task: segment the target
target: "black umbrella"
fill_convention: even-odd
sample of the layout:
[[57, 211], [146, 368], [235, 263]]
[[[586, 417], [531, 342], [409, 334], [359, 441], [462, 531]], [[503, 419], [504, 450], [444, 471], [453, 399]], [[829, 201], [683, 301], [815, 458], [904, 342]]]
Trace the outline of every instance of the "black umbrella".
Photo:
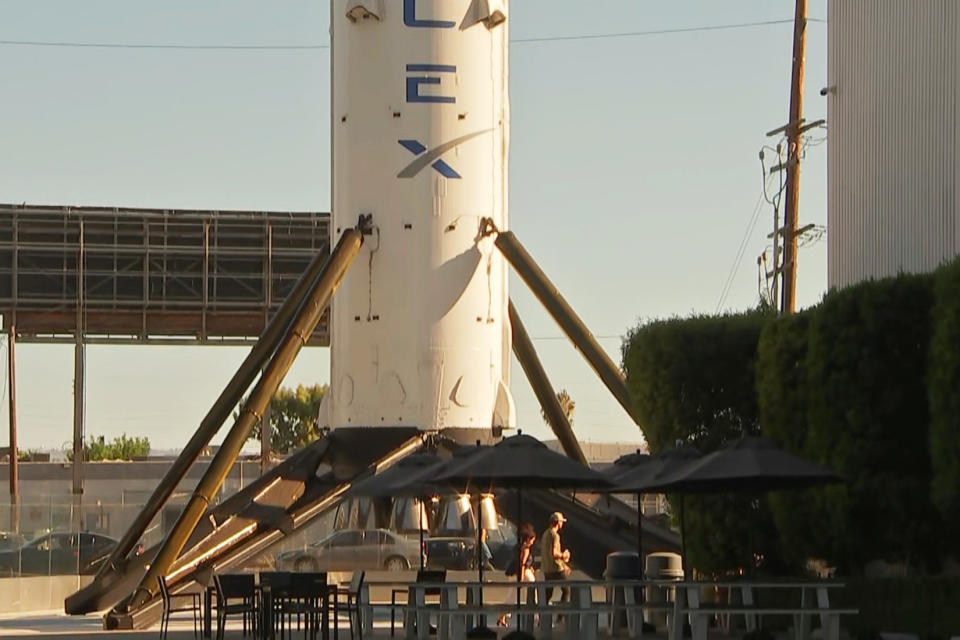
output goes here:
[[[642, 494], [651, 493], [649, 489], [662, 476], [673, 473], [692, 461], [700, 458], [701, 454], [694, 446], [682, 446], [681, 447], [665, 449], [654, 455], [650, 455], [639, 452], [623, 456], [617, 460], [612, 468], [607, 471], [607, 475], [615, 484], [614, 488], [606, 490], [610, 493], [633, 493], [637, 494], [638, 526], [638, 554], [641, 564], [641, 570], [644, 570], [642, 543]], [[684, 541], [681, 535], [681, 557], [685, 556]], [[683, 528], [683, 506], [681, 497], [681, 533]]]
[[[685, 541], [683, 515], [683, 493], [713, 493], [734, 492], [753, 493], [789, 489], [799, 489], [839, 481], [840, 477], [828, 468], [803, 459], [779, 449], [771, 440], [762, 437], [744, 436], [720, 449], [656, 477], [647, 487], [648, 491], [663, 493], [679, 493], [681, 502], [681, 540]], [[685, 576], [686, 557], [683, 553], [684, 572]]]
[[639, 449], [634, 453], [627, 454], [620, 457], [614, 461], [613, 465], [602, 470], [603, 475], [613, 482], [618, 478], [628, 473], [641, 466], [648, 464], [652, 458], [650, 454], [641, 452]]
[[720, 449], [688, 463], [667, 473], [661, 473], [648, 488], [657, 492], [706, 493], [729, 492], [761, 492], [788, 489], [798, 489], [842, 480], [837, 474], [824, 466], [805, 460], [778, 448], [771, 440], [761, 437], [745, 436]]
[[[495, 487], [516, 489], [518, 502], [518, 526], [522, 518], [522, 488], [549, 489], [600, 489], [609, 487], [613, 484], [600, 474], [563, 454], [555, 452], [539, 441], [527, 435], [519, 433], [515, 436], [503, 439], [495, 446], [480, 450], [464, 458], [461, 462], [449, 465], [447, 469], [434, 479], [438, 482], [444, 482], [456, 487], [465, 487], [480, 491], [491, 491]], [[519, 603], [522, 570], [518, 557], [517, 586]], [[494, 633], [488, 629], [480, 628], [472, 630], [473, 637]], [[508, 635], [514, 637], [530, 637], [518, 630]], [[480, 551], [479, 512], [478, 514], [478, 554]], [[480, 582], [482, 580], [482, 563], [478, 562]]]
[[431, 453], [419, 453], [405, 457], [384, 471], [358, 481], [346, 492], [346, 496], [383, 497], [410, 497], [418, 499], [419, 511], [418, 521], [420, 568], [424, 569], [424, 556], [423, 523], [424, 516], [423, 499], [449, 490], [448, 486], [435, 484], [429, 480], [447, 461]]

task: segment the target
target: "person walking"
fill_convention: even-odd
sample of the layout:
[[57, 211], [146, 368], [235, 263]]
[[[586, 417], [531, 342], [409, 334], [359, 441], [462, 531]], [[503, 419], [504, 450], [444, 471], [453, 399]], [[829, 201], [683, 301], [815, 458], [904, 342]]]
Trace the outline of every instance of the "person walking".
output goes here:
[[495, 569], [492, 563], [493, 556], [488, 545], [488, 533], [486, 528], [481, 528], [481, 532], [480, 561], [485, 571], [491, 571]]
[[[516, 576], [519, 570], [521, 582], [535, 582], [535, 573], [533, 567], [533, 554], [532, 550], [536, 537], [535, 530], [530, 523], [525, 522], [521, 524], [517, 531], [518, 546], [515, 546], [511, 558], [507, 564], [505, 572], [507, 576]], [[517, 604], [517, 589], [510, 588], [505, 604], [512, 605]], [[508, 626], [508, 612], [504, 612], [498, 619], [497, 624], [502, 627]]]
[[[562, 512], [555, 512], [550, 516], [549, 525], [541, 537], [541, 563], [544, 574], [545, 580], [550, 581], [566, 580], [570, 573], [569, 563], [570, 559], [570, 550], [562, 548], [560, 533], [566, 520]], [[565, 603], [569, 601], [569, 588], [565, 586], [561, 588], [561, 597], [560, 602]], [[546, 590], [546, 599], [548, 604], [553, 594], [553, 588], [549, 586]]]

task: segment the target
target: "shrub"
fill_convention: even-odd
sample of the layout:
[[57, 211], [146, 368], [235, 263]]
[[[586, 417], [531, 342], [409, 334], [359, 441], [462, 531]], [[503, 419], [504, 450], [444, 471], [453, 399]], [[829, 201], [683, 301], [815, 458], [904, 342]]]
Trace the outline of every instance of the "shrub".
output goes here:
[[[714, 317], [701, 316], [652, 322], [632, 330], [623, 346], [623, 365], [644, 432], [652, 451], [656, 452], [679, 441], [692, 444], [705, 452], [715, 450], [728, 441], [760, 431], [754, 386], [757, 343], [763, 325], [772, 316], [758, 311]], [[715, 495], [686, 497], [687, 552], [691, 565], [706, 573], [722, 573], [747, 566], [755, 552], [764, 559], [762, 568], [776, 571], [783, 565], [779, 558], [776, 529], [765, 498], [757, 496]], [[677, 496], [671, 496], [671, 505], [676, 516]]]
[[937, 272], [935, 280], [934, 328], [931, 342], [929, 374], [930, 436], [929, 444], [932, 467], [931, 498], [948, 523], [954, 536], [960, 535], [960, 258]]
[[[808, 334], [811, 317], [815, 311], [781, 316], [766, 324], [761, 334], [758, 347], [756, 384], [761, 431], [785, 450], [807, 459], [821, 458], [808, 445], [807, 411], [809, 400], [807, 362]], [[824, 556], [824, 528], [815, 524], [824, 521], [813, 495], [816, 490], [777, 492], [768, 498], [779, 535], [781, 553], [792, 564], [802, 566], [807, 558]]]
[[816, 522], [829, 534], [829, 556], [841, 570], [858, 572], [867, 561], [880, 558], [914, 564], [935, 558], [938, 525], [929, 498], [930, 467], [927, 434], [929, 419], [925, 375], [931, 328], [932, 277], [903, 275], [896, 278], [869, 282], [828, 294], [810, 320], [807, 367], [808, 397], [808, 430], [806, 451], [841, 474], [846, 484], [817, 492], [820, 504]]

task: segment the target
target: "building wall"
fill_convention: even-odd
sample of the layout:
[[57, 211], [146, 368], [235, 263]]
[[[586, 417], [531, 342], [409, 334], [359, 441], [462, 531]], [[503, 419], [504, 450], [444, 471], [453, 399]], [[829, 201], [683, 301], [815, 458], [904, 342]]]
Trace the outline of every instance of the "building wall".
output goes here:
[[828, 286], [841, 287], [864, 280], [910, 272], [929, 271], [960, 252], [960, 181], [958, 177], [958, 75], [960, 71], [960, 5], [952, 0], [831, 0], [828, 11], [828, 230]]

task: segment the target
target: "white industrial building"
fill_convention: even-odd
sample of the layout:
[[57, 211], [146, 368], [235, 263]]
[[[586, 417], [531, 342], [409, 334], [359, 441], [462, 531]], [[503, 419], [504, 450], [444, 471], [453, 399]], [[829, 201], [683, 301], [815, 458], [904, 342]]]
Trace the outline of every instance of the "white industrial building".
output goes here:
[[958, 157], [960, 66], [960, 4], [952, 0], [925, 0], [921, 2], [897, 0], [832, 0], [828, 7], [828, 70], [828, 287], [842, 287], [864, 280], [911, 272], [927, 272], [960, 253], [960, 163]]

